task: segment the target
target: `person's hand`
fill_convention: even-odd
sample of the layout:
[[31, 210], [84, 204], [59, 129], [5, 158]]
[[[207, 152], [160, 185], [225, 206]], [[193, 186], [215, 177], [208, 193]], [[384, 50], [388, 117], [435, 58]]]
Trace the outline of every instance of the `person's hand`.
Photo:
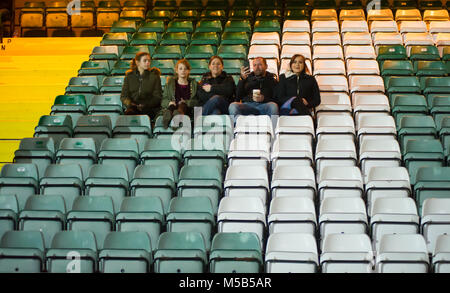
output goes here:
[[211, 87], [213, 87], [209, 84], [206, 84], [202, 86], [203, 90], [207, 92], [210, 92], [211, 91]]
[[243, 80], [247, 79], [248, 75], [250, 74], [250, 70], [249, 67], [247, 67], [241, 66], [241, 77]]
[[253, 95], [253, 101], [256, 102], [260, 103], [260, 102], [264, 101], [264, 95], [262, 94], [258, 94], [260, 95]]
[[308, 101], [304, 98], [301, 99], [301, 100], [304, 105], [307, 106], [309, 105]]

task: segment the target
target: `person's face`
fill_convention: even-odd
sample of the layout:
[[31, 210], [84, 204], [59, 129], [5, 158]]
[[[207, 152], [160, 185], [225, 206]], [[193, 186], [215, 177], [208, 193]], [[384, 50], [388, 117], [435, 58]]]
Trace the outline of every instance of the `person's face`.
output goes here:
[[149, 69], [150, 65], [150, 57], [147, 55], [143, 55], [140, 60], [138, 60], [136, 64], [137, 64], [137, 68], [141, 70], [145, 70]]
[[213, 76], [217, 76], [221, 74], [223, 70], [223, 65], [220, 60], [221, 59], [216, 58], [210, 63], [209, 67], [209, 71], [210, 70]]
[[305, 65], [305, 61], [303, 57], [299, 56], [298, 57], [297, 56], [291, 66], [291, 68], [292, 72], [297, 73], [295, 74], [302, 72], [304, 69]]
[[177, 75], [181, 78], [187, 78], [189, 75], [190, 71], [186, 66], [185, 64], [181, 63], [177, 65], [176, 71]]
[[256, 76], [259, 76], [264, 75], [267, 69], [267, 67], [264, 63], [260, 58], [256, 58], [258, 59], [254, 59], [252, 63], [253, 67], [253, 71]]

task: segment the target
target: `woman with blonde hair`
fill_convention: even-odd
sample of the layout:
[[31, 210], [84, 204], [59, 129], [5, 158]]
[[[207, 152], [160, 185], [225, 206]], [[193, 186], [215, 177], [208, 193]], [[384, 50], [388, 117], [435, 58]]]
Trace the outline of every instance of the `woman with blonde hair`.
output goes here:
[[197, 83], [195, 79], [190, 77], [190, 73], [191, 67], [189, 63], [186, 59], [180, 59], [175, 66], [175, 75], [168, 77], [164, 90], [163, 97], [161, 103], [164, 127], [167, 128], [173, 116], [178, 114], [192, 116], [193, 114], [193, 108], [199, 104], [197, 96]]
[[121, 95], [121, 101], [126, 108], [125, 113], [127, 115], [139, 115], [143, 114], [148, 115], [153, 119], [160, 110], [160, 106], [162, 97], [162, 90], [160, 74], [160, 70], [154, 67], [150, 69], [150, 54], [146, 52], [139, 52], [131, 62], [130, 68], [126, 73], [123, 84]]
[[320, 104], [321, 101], [319, 87], [315, 78], [310, 74], [305, 62], [305, 56], [298, 54], [292, 56], [289, 65], [289, 70], [280, 75], [276, 93], [277, 98], [280, 109], [280, 115], [312, 115], [313, 109]]

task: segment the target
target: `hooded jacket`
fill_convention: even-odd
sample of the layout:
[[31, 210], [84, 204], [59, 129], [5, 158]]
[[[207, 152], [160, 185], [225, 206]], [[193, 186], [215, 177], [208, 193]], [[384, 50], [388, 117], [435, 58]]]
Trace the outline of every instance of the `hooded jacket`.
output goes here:
[[146, 69], [142, 75], [140, 75], [137, 69], [127, 73], [124, 79], [121, 95], [122, 103], [127, 104], [131, 102], [137, 104], [143, 104], [145, 109], [159, 109], [161, 104], [162, 96], [162, 90], [160, 74], [160, 70], [154, 67], [147, 70]]
[[241, 78], [238, 83], [237, 88], [237, 100], [241, 99], [243, 103], [244, 102], [253, 102], [253, 89], [260, 89], [264, 99], [261, 103], [276, 102], [275, 91], [278, 82], [275, 74], [266, 71], [266, 74], [263, 76], [255, 76], [254, 72], [250, 73], [246, 79], [244, 80]]
[[[211, 72], [208, 72], [203, 75], [199, 85], [197, 93], [201, 104], [205, 104], [209, 99], [215, 95], [219, 95], [222, 96], [230, 103], [234, 101], [234, 98], [236, 86], [234, 81], [231, 75], [228, 75], [224, 70], [220, 75], [214, 78], [212, 76]], [[203, 91], [202, 85], [209, 84], [212, 86], [210, 92]]]
[[[296, 109], [300, 115], [309, 115], [312, 109], [320, 104], [321, 100], [319, 87], [315, 78], [314, 77], [303, 72], [299, 75], [297, 75], [291, 71], [286, 71], [285, 73], [280, 75], [278, 85], [276, 91], [277, 100], [280, 107], [292, 97], [298, 97], [291, 103], [291, 107]], [[305, 98], [308, 103], [306, 107], [301, 100], [301, 98]]]
[[[164, 90], [163, 97], [161, 104], [161, 107], [164, 109], [168, 108], [168, 106], [171, 101], [175, 101], [175, 89], [176, 76], [170, 76], [167, 80]], [[199, 103], [197, 95], [198, 85], [195, 79], [190, 77], [188, 79], [190, 87], [190, 99], [186, 101], [188, 107], [193, 107], [198, 106]]]

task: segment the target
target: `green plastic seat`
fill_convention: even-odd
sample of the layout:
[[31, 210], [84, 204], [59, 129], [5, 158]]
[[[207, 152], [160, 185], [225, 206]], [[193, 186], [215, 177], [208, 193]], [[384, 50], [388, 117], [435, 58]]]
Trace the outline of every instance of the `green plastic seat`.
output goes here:
[[194, 29], [192, 21], [184, 20], [173, 20], [168, 23], [168, 24], [166, 32], [169, 33], [178, 33], [182, 32], [187, 33], [193, 33]]
[[129, 60], [134, 59], [134, 58], [138, 52], [144, 52], [149, 53], [152, 57], [155, 50], [155, 47], [153, 46], [142, 45], [136, 46], [138, 45], [134, 46], [128, 46], [124, 47], [120, 57], [121, 60]]
[[289, 8], [284, 11], [284, 19], [287, 20], [309, 20], [310, 18], [310, 10], [312, 10], [307, 8], [293, 9]]
[[137, 46], [141, 45], [150, 46], [156, 46], [158, 43], [158, 37], [156, 32], [146, 32], [144, 33], [142, 32], [138, 32], [134, 34], [133, 35], [129, 45], [133, 46]]
[[110, 32], [113, 33], [135, 33], [137, 29], [136, 21], [130, 20], [119, 19], [119, 20], [114, 22], [111, 28]]
[[56, 233], [65, 229], [65, 220], [66, 208], [64, 198], [60, 195], [31, 195], [28, 199], [23, 210], [20, 213], [18, 219], [18, 224], [19, 230], [28, 231], [41, 231], [44, 238], [45, 247], [48, 248], [51, 246], [51, 241]]
[[121, 33], [106, 33], [104, 34], [100, 43], [101, 46], [114, 45], [121, 46], [127, 46], [130, 40], [130, 34], [123, 32], [119, 32]]
[[449, 61], [450, 59], [450, 46], [444, 46], [442, 50], [442, 60], [445, 61]]
[[421, 89], [419, 79], [415, 76], [391, 76], [385, 84], [386, 85], [387, 85], [386, 89], [389, 94], [398, 93], [414, 93], [419, 94], [421, 93]]
[[150, 272], [152, 261], [152, 249], [149, 236], [145, 232], [135, 231], [129, 232], [110, 232], [105, 239], [103, 249], [99, 253], [99, 271], [103, 273], [146, 273]]
[[86, 93], [97, 94], [99, 91], [99, 86], [100, 88], [99, 82], [97, 76], [84, 76], [82, 77], [72, 77], [70, 80], [68, 85], [65, 90], [67, 95], [67, 93]]
[[433, 94], [446, 93], [450, 93], [450, 76], [446, 77], [425, 77], [424, 80], [425, 82], [423, 92], [426, 95]]
[[[61, 231], [54, 235], [51, 247], [46, 254], [46, 265], [48, 273], [95, 273], [97, 270], [97, 246], [95, 236], [92, 231]], [[74, 265], [72, 258], [67, 257], [78, 257], [79, 265]]]
[[379, 46], [377, 58], [377, 61], [386, 60], [407, 60], [407, 55], [406, 48], [401, 45], [381, 45], [383, 46]]
[[115, 125], [113, 129], [113, 138], [133, 138], [137, 140], [140, 150], [143, 149], [148, 138], [152, 137], [152, 129], [149, 116], [147, 115], [120, 115], [117, 119]]
[[53, 139], [49, 137], [43, 137], [39, 138], [23, 138], [19, 145], [19, 149], [14, 152], [14, 156], [13, 163], [31, 163], [35, 164], [38, 170], [38, 174], [43, 175], [47, 166], [54, 162], [55, 158], [55, 147]]
[[96, 9], [96, 24], [97, 28], [108, 28], [112, 27], [112, 24], [120, 18], [121, 6], [119, 1], [100, 1]]
[[205, 242], [201, 233], [197, 232], [163, 232], [158, 240], [157, 250], [154, 255], [154, 271], [157, 273], [203, 273], [206, 269], [207, 259]]
[[241, 59], [225, 59], [224, 62], [224, 71], [225, 71], [230, 74], [240, 74], [240, 70], [243, 65], [244, 67], [244, 61]]
[[71, 164], [75, 163], [80, 165], [82, 172], [83, 176], [82, 178], [86, 177], [88, 173], [90, 167], [97, 162], [97, 149], [94, 138], [64, 138], [61, 142], [59, 147], [55, 155], [55, 159], [56, 163], [61, 164]]
[[218, 46], [220, 43], [220, 38], [218, 34], [219, 33], [211, 32], [197, 32], [192, 35], [191, 41], [190, 45], [209, 45]]
[[[162, 155], [157, 163], [157, 157], [154, 163], [147, 161], [147, 165], [141, 165], [137, 166], [134, 172], [134, 176], [130, 183], [130, 193], [132, 197], [155, 197], [161, 201], [163, 210], [163, 215], [167, 213], [170, 201], [176, 192], [176, 176], [178, 176], [173, 167], [170, 161], [171, 159], [169, 153], [164, 154], [161, 151]], [[148, 149], [147, 154], [151, 154], [153, 152]], [[169, 163], [163, 164], [164, 161]]]
[[165, 29], [165, 25], [163, 20], [148, 20], [138, 28], [138, 32], [143, 33], [149, 33], [154, 32], [160, 34], [164, 33]]
[[158, 138], [166, 136], [167, 137], [176, 136], [180, 143], [185, 143], [185, 140], [189, 140], [191, 136], [191, 121], [189, 116], [180, 114], [172, 117], [169, 127], [165, 128], [163, 122], [162, 116], [158, 116], [155, 121], [154, 129], [153, 133], [154, 137]]
[[203, 4], [202, 1], [198, 0], [181, 0], [180, 5], [180, 9], [179, 11], [187, 10], [190, 11], [195, 10], [200, 10], [203, 8]]
[[0, 194], [0, 239], [8, 231], [16, 230], [17, 220], [18, 215], [19, 211], [19, 207], [16, 195], [14, 194]]
[[[187, 21], [196, 22], [198, 19], [200, 14], [199, 14], [198, 10], [194, 9], [188, 9], [193, 7], [190, 6], [192, 5], [186, 5], [181, 4], [180, 7], [184, 9], [182, 9], [178, 10], [174, 19], [175, 20]], [[193, 3], [193, 1], [183, 1], [186, 3]]]
[[404, 151], [408, 139], [433, 139], [436, 137], [437, 133], [434, 120], [432, 116], [422, 115], [405, 115], [400, 118], [398, 126], [398, 139], [401, 147]]
[[19, 206], [19, 212], [23, 209], [27, 200], [29, 196], [39, 193], [39, 177], [37, 168], [35, 164], [31, 163], [27, 164], [22, 164], [18, 163], [16, 164], [7, 164], [3, 165], [0, 175], [0, 194], [15, 194], [17, 198]]
[[110, 116], [106, 115], [84, 115], [79, 118], [75, 127], [74, 126], [73, 138], [84, 137], [90, 137], [94, 139], [96, 145], [96, 149], [99, 149], [103, 139], [108, 138], [112, 136], [112, 124]]
[[414, 62], [414, 69], [416, 76], [444, 76], [447, 74], [445, 64], [441, 61], [436, 61], [420, 60]]
[[[226, 133], [229, 129], [219, 126], [203, 126], [208, 133], [198, 135], [194, 138], [192, 147], [184, 153], [183, 157], [185, 166], [207, 165], [216, 166], [221, 172], [225, 165], [228, 145], [231, 141], [231, 134]], [[222, 131], [222, 133], [218, 132]]]
[[102, 164], [96, 164], [92, 165], [85, 180], [85, 194], [90, 197], [94, 197], [107, 195], [112, 198], [114, 205], [114, 211], [119, 211], [122, 200], [128, 195], [129, 179], [128, 171], [125, 164], [119, 164], [106, 163]]
[[[62, 164], [53, 164], [48, 166], [40, 182], [40, 188], [41, 194], [62, 196], [64, 200], [66, 210], [70, 210], [72, 207], [75, 199], [83, 194], [84, 186], [83, 176], [81, 167], [79, 164], [71, 163], [66, 163]], [[80, 156], [80, 162], [82, 159]]]
[[250, 21], [254, 19], [253, 10], [252, 12], [253, 7], [251, 7], [237, 8], [234, 4], [234, 8], [229, 11], [228, 16], [229, 21], [242, 20], [246, 20]]
[[136, 139], [132, 138], [106, 138], [102, 143], [100, 149], [98, 153], [98, 164], [121, 164], [126, 166], [129, 174], [133, 173], [136, 166], [139, 162], [139, 147]]
[[263, 261], [262, 257], [261, 246], [257, 235], [251, 232], [231, 233], [222, 233], [224, 232], [215, 234], [212, 241], [211, 251], [209, 259], [209, 271], [212, 273], [261, 273]]
[[450, 116], [450, 95], [435, 95], [432, 100], [431, 98], [430, 112], [435, 120], [438, 132], [441, 128], [442, 119], [446, 118], [444, 117]]
[[278, 32], [280, 35], [281, 31], [281, 26], [279, 21], [275, 20], [256, 20], [254, 26], [254, 32]]
[[[100, 88], [100, 93], [103, 95], [108, 94], [112, 94], [116, 93], [120, 94], [121, 93], [124, 79], [124, 76], [108, 76], [103, 79], [102, 85]], [[92, 107], [92, 103], [91, 101], [91, 105]], [[89, 109], [88, 107], [88, 111], [89, 113]]]
[[232, 8], [239, 9], [253, 9], [255, 6], [255, 4], [253, 0], [235, 0], [233, 3], [233, 4]]
[[437, 47], [428, 45], [429, 46], [411, 46], [409, 50], [409, 58], [411, 61], [422, 60], [431, 60], [429, 61], [435, 60], [439, 60], [440, 58], [439, 52]]
[[110, 65], [108, 61], [106, 60], [97, 60], [95, 61], [84, 61], [81, 66], [82, 67], [78, 70], [78, 74], [79, 76], [92, 75], [109, 75], [110, 71]]
[[[223, 8], [226, 6], [221, 6], [216, 9], [214, 9], [209, 2], [207, 8], [207, 9], [203, 10], [200, 16], [200, 21], [203, 20], [214, 20], [225, 21], [227, 17], [226, 11]], [[209, 10], [208, 7], [210, 8]]]
[[136, 21], [138, 24], [144, 21], [145, 21], [145, 10], [125, 10], [125, 7], [124, 7], [120, 14], [119, 20]]
[[164, 45], [166, 46], [159, 45], [161, 46], [156, 47], [154, 54], [152, 55], [152, 59], [180, 59], [183, 57], [184, 53], [182, 47], [178, 45]]
[[190, 59], [209, 59], [216, 54], [213, 46], [211, 45], [192, 45], [188, 47], [187, 48], [185, 54], [185, 58]]
[[160, 20], [165, 22], [166, 23], [173, 19], [174, 15], [174, 11], [172, 11], [168, 9], [151, 9], [153, 10], [148, 10], [148, 12], [146, 14], [146, 21], [151, 21]]
[[191, 66], [191, 70], [190, 74], [193, 75], [202, 75], [208, 72], [209, 71], [208, 64], [208, 60], [204, 59], [189, 59], [188, 62], [189, 62]]
[[132, 197], [128, 197], [123, 200], [120, 211], [116, 214], [116, 231], [124, 232], [137, 231], [141, 231], [147, 233], [150, 239], [152, 249], [156, 250], [157, 241], [165, 224], [164, 218], [165, 212], [160, 198], [155, 196], [134, 196]]
[[119, 58], [120, 52], [118, 46], [113, 45], [111, 46], [98, 46], [94, 47], [89, 57], [91, 61], [92, 60], [116, 60]]
[[380, 62], [381, 75], [384, 76], [395, 75], [399, 76], [404, 75], [413, 75], [414, 73], [413, 65], [411, 61], [407, 60], [385, 60]]
[[247, 19], [241, 19], [243, 20], [237, 19], [232, 19], [228, 21], [227, 21], [224, 28], [224, 32], [245, 32], [249, 34], [252, 33], [251, 21]]
[[25, 2], [23, 7], [20, 11], [20, 26], [24, 28], [40, 28], [44, 27], [45, 11], [45, 2]]
[[210, 251], [211, 241], [215, 225], [214, 213], [213, 208], [209, 199], [205, 197], [175, 197], [170, 201], [169, 211], [167, 217], [167, 232], [200, 232], [205, 240], [206, 250]]
[[222, 35], [222, 39], [221, 44], [224, 45], [242, 45], [249, 46], [250, 42], [250, 38], [247, 32], [224, 32]]
[[72, 120], [71, 116], [67, 115], [44, 115], [40, 117], [37, 127], [36, 125], [34, 132], [34, 137], [50, 137], [54, 140], [55, 146], [58, 146], [60, 142], [63, 138], [67, 138], [72, 137], [73, 133]]
[[164, 35], [163, 33], [160, 43], [161, 46], [167, 46], [174, 45], [187, 46], [190, 42], [190, 36], [188, 33], [182, 32], [166, 32]]
[[242, 45], [220, 45], [218, 49], [217, 54], [224, 59], [247, 59], [247, 57], [248, 51], [246, 46]]
[[417, 182], [414, 186], [414, 191], [415, 197], [419, 212], [421, 214], [423, 203], [427, 198], [449, 198], [450, 184], [449, 180], [450, 176], [450, 167], [423, 167], [418, 170], [417, 175]]
[[153, 5], [153, 10], [177, 10], [178, 8], [177, 1], [173, 0], [156, 0], [154, 4]]
[[195, 32], [210, 32], [221, 33], [222, 31], [223, 30], [221, 21], [217, 19], [212, 20], [206, 19], [201, 19], [197, 24], [195, 30]]
[[0, 273], [39, 273], [43, 271], [44, 267], [44, 252], [45, 250], [44, 239], [40, 231], [8, 231], [3, 236], [0, 243]]
[[282, 17], [282, 15], [281, 10], [277, 9], [274, 10], [270, 9], [259, 9], [256, 14], [255, 19], [258, 20], [276, 20], [281, 21]]
[[130, 60], [117, 60], [119, 61], [115, 62], [111, 70], [111, 74], [112, 76], [116, 76], [118, 75], [123, 77], [130, 68], [131, 62]]
[[155, 67], [160, 69], [162, 75], [173, 75], [175, 71], [174, 72], [175, 64], [175, 60], [173, 59], [168, 59], [166, 60], [152, 60], [151, 63], [151, 67]]
[[80, 196], [75, 199], [72, 210], [67, 213], [67, 230], [76, 231], [91, 231], [95, 234], [96, 245], [98, 249], [102, 249], [105, 237], [110, 232], [114, 230], [115, 221], [114, 205], [111, 197], [102, 195], [103, 196]]
[[391, 107], [391, 111], [395, 118], [397, 114], [402, 113], [411, 113], [424, 114], [424, 115], [428, 114], [428, 107], [426, 99], [423, 95], [409, 94], [394, 94], [391, 96], [392, 102]]

